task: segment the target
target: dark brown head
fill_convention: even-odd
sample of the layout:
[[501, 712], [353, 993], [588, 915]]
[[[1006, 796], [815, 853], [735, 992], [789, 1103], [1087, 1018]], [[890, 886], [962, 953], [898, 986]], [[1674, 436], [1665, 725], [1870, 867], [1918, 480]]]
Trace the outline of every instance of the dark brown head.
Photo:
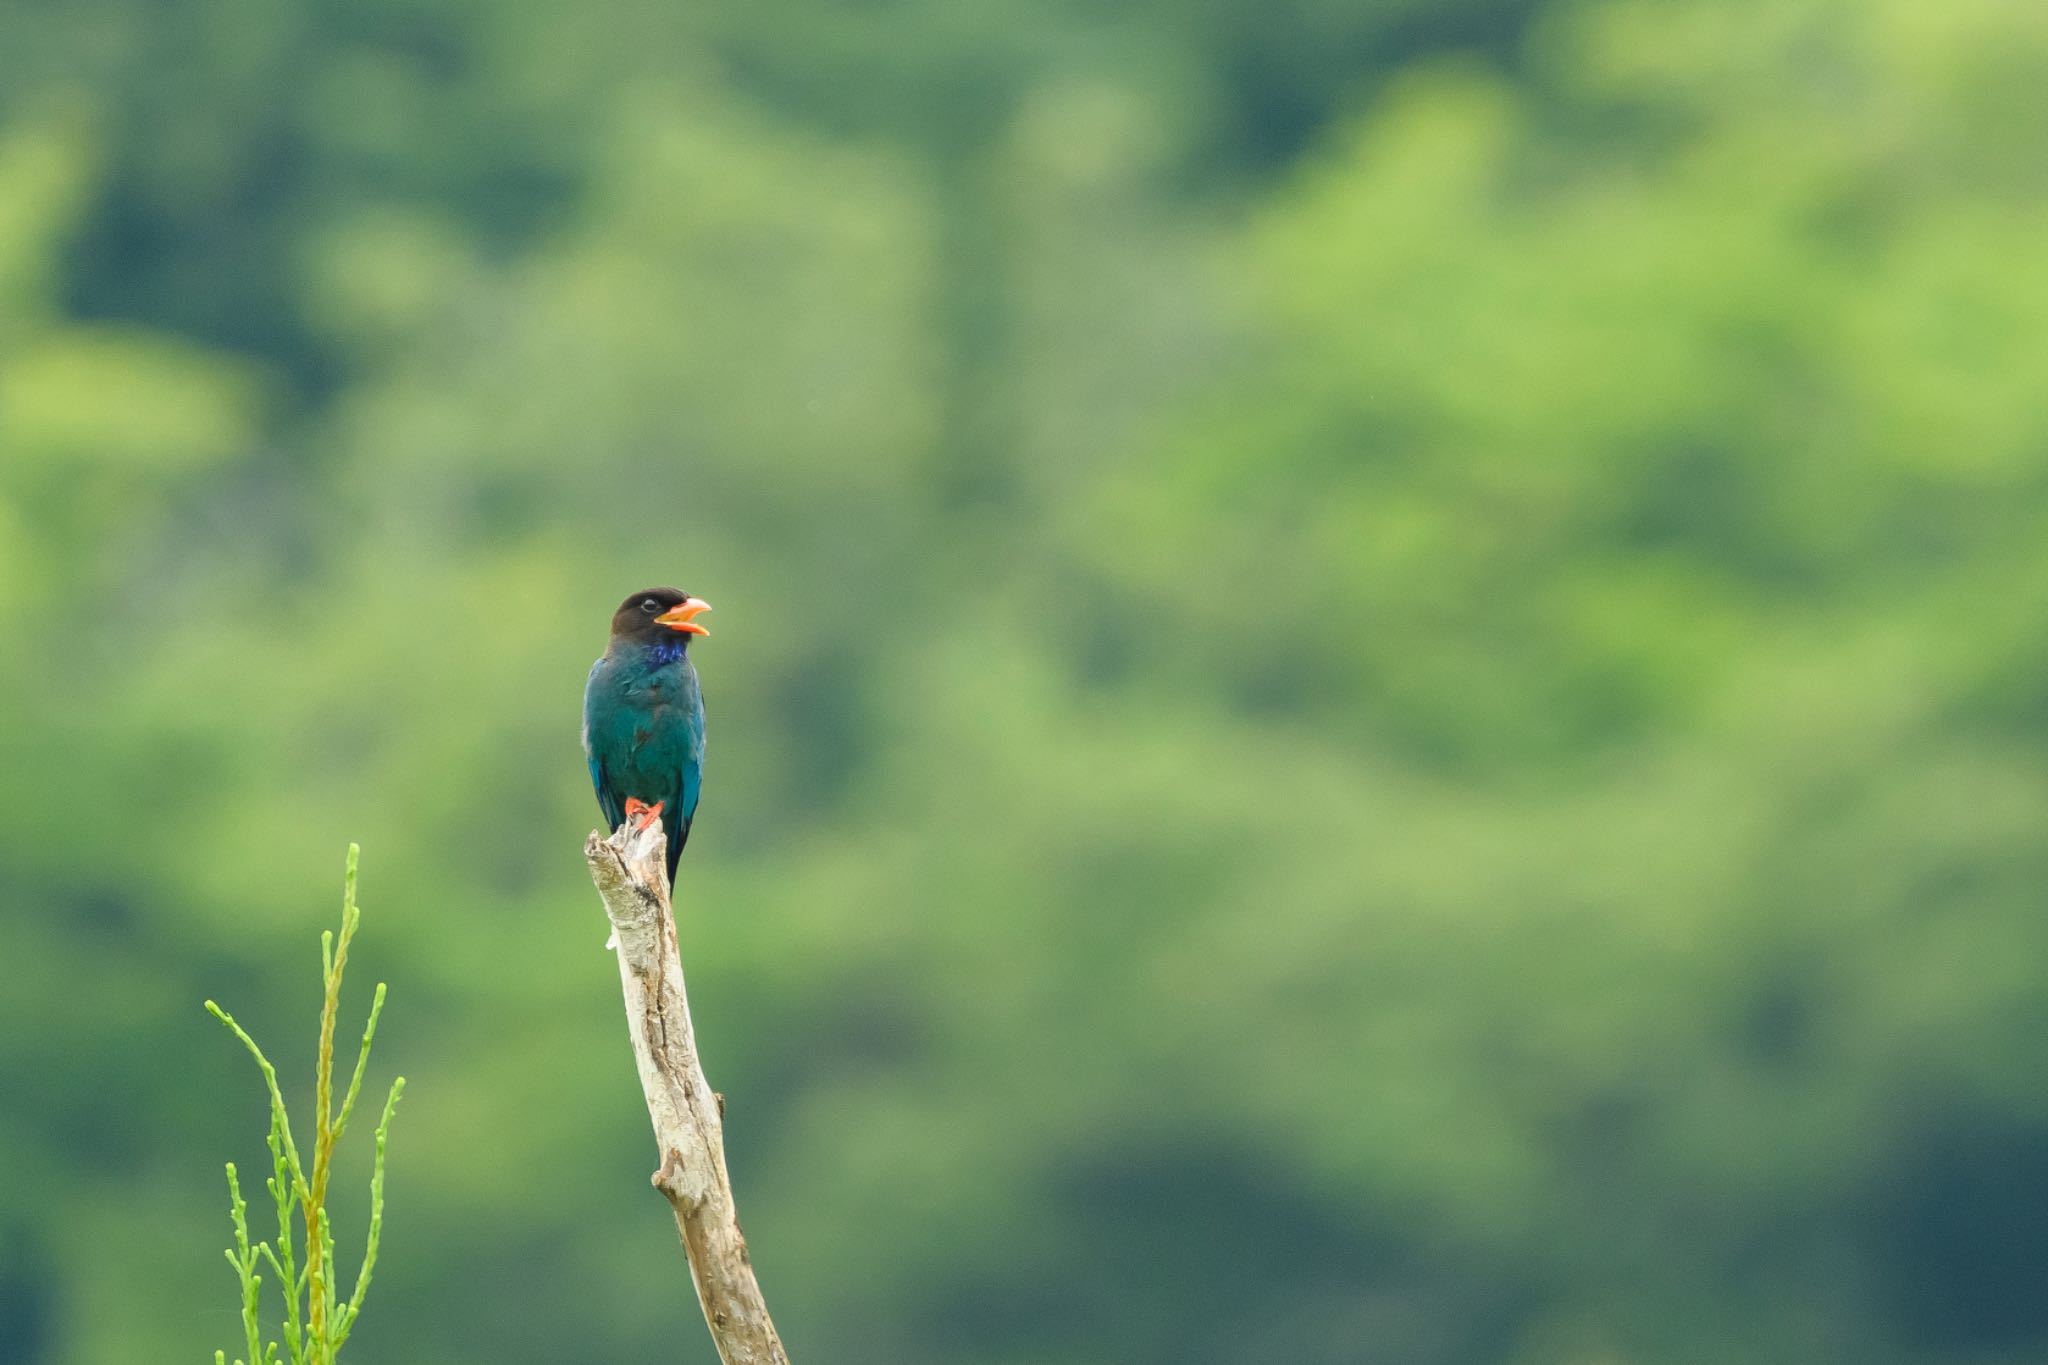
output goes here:
[[685, 643], [690, 636], [708, 635], [706, 628], [696, 622], [695, 617], [710, 609], [709, 604], [673, 587], [656, 587], [633, 593], [619, 606], [611, 622], [611, 634], [614, 639], [629, 639], [650, 643], [669, 641]]

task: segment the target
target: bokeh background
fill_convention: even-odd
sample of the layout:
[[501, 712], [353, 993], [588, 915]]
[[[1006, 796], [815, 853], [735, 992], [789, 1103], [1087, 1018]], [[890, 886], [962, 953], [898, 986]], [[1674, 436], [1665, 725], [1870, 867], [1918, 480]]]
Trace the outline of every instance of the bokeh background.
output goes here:
[[[383, 1263], [351, 1355], [380, 1365], [712, 1360], [664, 1206], [580, 842], [596, 818], [576, 740], [581, 683], [620, 597], [668, 581], [712, 599], [710, 781], [681, 890], [684, 954], [756, 1262], [796, 1360], [978, 1365], [2032, 1363], [2048, 1353], [2048, 17], [2039, 0], [788, 0], [510, 5], [483, 0], [3, 0], [0, 50], [0, 1362], [49, 1365], [201, 1360], [236, 1337], [221, 1161], [261, 1162], [260, 1083], [200, 1000], [225, 1000], [302, 1080], [346, 841], [366, 849], [353, 1007], [392, 984], [373, 1088], [404, 1071]], [[344, 1242], [360, 1229], [360, 1162], [345, 1170]]]

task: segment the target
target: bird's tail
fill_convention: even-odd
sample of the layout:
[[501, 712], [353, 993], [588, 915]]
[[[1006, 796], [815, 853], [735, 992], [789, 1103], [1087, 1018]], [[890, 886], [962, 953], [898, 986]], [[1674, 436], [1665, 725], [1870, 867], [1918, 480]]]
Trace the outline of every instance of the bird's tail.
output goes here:
[[664, 831], [666, 836], [666, 862], [668, 876], [673, 889], [679, 860], [690, 833], [690, 821], [683, 818], [680, 810], [670, 809], [663, 812]]

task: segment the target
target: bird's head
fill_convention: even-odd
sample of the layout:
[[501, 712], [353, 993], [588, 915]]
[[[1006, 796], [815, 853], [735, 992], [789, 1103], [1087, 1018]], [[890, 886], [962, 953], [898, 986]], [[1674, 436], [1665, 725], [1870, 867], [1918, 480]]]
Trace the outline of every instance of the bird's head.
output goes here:
[[708, 630], [694, 618], [710, 609], [709, 604], [674, 587], [656, 587], [637, 592], [628, 597], [615, 612], [611, 625], [611, 636], [651, 643], [672, 642], [683, 644], [692, 636], [708, 635]]

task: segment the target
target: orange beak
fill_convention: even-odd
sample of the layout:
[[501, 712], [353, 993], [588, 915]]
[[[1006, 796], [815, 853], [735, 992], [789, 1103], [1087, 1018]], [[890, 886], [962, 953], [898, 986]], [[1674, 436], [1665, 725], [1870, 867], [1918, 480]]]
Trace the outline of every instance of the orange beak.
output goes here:
[[667, 612], [655, 618], [656, 622], [679, 632], [708, 636], [708, 630], [693, 618], [712, 609], [707, 602], [692, 597]]

